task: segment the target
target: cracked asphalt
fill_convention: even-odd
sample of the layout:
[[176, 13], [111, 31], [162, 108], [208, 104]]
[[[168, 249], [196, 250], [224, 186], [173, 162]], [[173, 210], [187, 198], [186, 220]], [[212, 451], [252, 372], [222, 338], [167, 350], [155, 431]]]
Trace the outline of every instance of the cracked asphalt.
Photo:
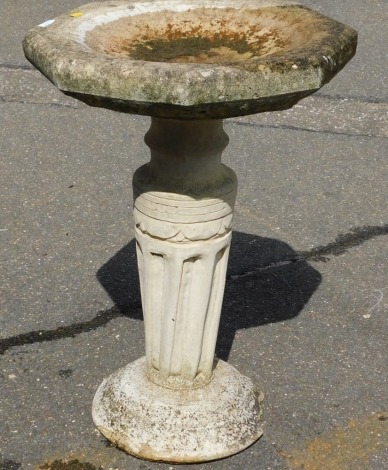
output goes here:
[[[224, 126], [231, 139], [223, 159], [239, 176], [239, 192], [217, 354], [257, 382], [265, 393], [263, 437], [246, 451], [224, 460], [189, 467], [194, 469], [323, 470], [380, 470], [388, 467], [388, 388], [387, 384], [388, 244], [388, 163], [387, 9], [385, 0], [307, 0], [302, 2], [359, 30], [359, 52], [347, 67], [319, 92], [288, 111], [229, 119]], [[61, 94], [24, 59], [20, 43], [28, 29], [80, 4], [79, 0], [22, 1], [3, 0], [0, 15], [0, 140], [1, 144], [0, 177], [1, 210], [0, 224], [0, 470], [37, 469], [72, 469], [167, 470], [178, 466], [140, 461], [111, 446], [92, 426], [91, 403], [95, 390], [105, 376], [144, 354], [144, 337], [134, 244], [131, 184], [133, 171], [148, 160], [148, 150], [142, 141], [150, 121], [146, 118], [93, 109]]]

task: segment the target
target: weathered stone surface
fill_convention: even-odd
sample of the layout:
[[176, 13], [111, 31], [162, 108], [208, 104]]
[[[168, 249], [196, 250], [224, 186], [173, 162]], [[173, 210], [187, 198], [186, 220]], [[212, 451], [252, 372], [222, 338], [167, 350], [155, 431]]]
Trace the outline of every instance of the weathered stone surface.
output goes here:
[[215, 368], [212, 381], [204, 387], [184, 390], [175, 390], [155, 385], [147, 379], [145, 358], [141, 358], [113, 374], [103, 381], [96, 394], [93, 403], [93, 418], [99, 430], [115, 445], [134, 455], [142, 458], [180, 463], [205, 461], [226, 457], [246, 448], [262, 435], [260, 424], [262, 393], [253, 384], [251, 380], [243, 376], [227, 363], [219, 360]]
[[147, 375], [150, 380], [164, 387], [180, 389], [196, 388], [210, 382], [213, 372], [215, 348], [221, 311], [231, 236], [231, 229], [234, 205], [237, 191], [237, 178], [233, 170], [221, 163], [221, 154], [229, 141], [221, 120], [179, 120], [152, 118], [151, 126], [144, 139], [151, 151], [151, 160], [136, 171], [133, 178], [135, 231], [146, 338]]
[[89, 4], [33, 29], [24, 40], [25, 56], [60, 89], [92, 105], [133, 113], [172, 118], [222, 118], [288, 108], [329, 81], [354, 56], [358, 34], [353, 29], [295, 3], [284, 0], [260, 0], [218, 1], [200, 0], [183, 4], [179, 0], [134, 2], [129, 0]]

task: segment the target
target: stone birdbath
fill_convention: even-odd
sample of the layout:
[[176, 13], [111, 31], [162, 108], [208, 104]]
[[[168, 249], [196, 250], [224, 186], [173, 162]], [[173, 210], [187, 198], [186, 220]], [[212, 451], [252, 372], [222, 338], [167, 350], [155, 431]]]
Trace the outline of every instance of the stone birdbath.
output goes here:
[[221, 163], [221, 155], [229, 141], [223, 129], [223, 118], [289, 108], [302, 98], [316, 91], [339, 71], [355, 53], [357, 38], [355, 30], [288, 0], [119, 0], [88, 4], [40, 25], [29, 32], [23, 43], [26, 57], [63, 92], [91, 105], [118, 111], [152, 116], [152, 123], [144, 139], [151, 151], [151, 161], [137, 170], [133, 178], [135, 228], [146, 341], [146, 355], [111, 375], [100, 386], [93, 401], [93, 416], [96, 426], [107, 439], [130, 454], [146, 459], [173, 462], [197, 462], [217, 459], [239, 452], [257, 440], [262, 434], [260, 423], [262, 394], [252, 382], [227, 363], [214, 358], [224, 288], [237, 183], [235, 172]]

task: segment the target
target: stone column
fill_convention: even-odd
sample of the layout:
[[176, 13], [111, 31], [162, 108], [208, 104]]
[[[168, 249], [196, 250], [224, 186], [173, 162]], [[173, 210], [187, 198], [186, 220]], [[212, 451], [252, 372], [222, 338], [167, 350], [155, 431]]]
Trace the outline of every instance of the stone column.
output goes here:
[[153, 118], [151, 128], [144, 139], [151, 150], [151, 161], [137, 170], [133, 180], [137, 249], [146, 337], [147, 375], [154, 383], [173, 388], [192, 388], [209, 382], [211, 378], [226, 272], [231, 236], [231, 225], [238, 181], [234, 172], [221, 163], [221, 153], [228, 143], [228, 138], [223, 129], [222, 120], [202, 121], [182, 121]]
[[159, 461], [189, 463], [213, 460], [231, 455], [246, 448], [261, 436], [260, 420], [262, 395], [249, 378], [242, 375], [230, 365], [214, 358], [231, 236], [231, 225], [237, 186], [236, 177], [233, 171], [221, 163], [221, 153], [228, 143], [221, 120], [190, 121], [154, 118], [145, 140], [151, 151], [151, 161], [136, 171], [133, 180], [137, 250], [146, 337], [146, 357], [129, 364], [103, 381], [94, 397], [93, 406], [93, 419], [98, 429], [114, 444], [137, 457]]

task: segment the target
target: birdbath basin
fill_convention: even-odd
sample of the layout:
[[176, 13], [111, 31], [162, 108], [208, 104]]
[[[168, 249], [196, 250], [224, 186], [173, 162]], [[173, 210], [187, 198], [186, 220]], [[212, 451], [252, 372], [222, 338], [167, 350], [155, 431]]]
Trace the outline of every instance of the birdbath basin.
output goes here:
[[151, 160], [136, 171], [133, 179], [135, 228], [146, 341], [146, 355], [111, 375], [100, 385], [93, 402], [93, 418], [98, 429], [117, 446], [138, 457], [171, 462], [200, 462], [224, 457], [242, 450], [257, 440], [262, 434], [260, 425], [262, 393], [251, 380], [214, 356], [223, 295], [237, 182], [236, 174], [221, 162], [221, 153], [229, 142], [223, 127], [223, 118], [288, 108], [326, 83], [351, 59], [356, 50], [357, 34], [353, 29], [295, 3], [284, 0], [206, 0], [126, 1], [90, 3], [30, 30], [23, 43], [26, 57], [63, 92], [94, 106], [152, 116], [152, 122], [144, 140], [151, 150]]

